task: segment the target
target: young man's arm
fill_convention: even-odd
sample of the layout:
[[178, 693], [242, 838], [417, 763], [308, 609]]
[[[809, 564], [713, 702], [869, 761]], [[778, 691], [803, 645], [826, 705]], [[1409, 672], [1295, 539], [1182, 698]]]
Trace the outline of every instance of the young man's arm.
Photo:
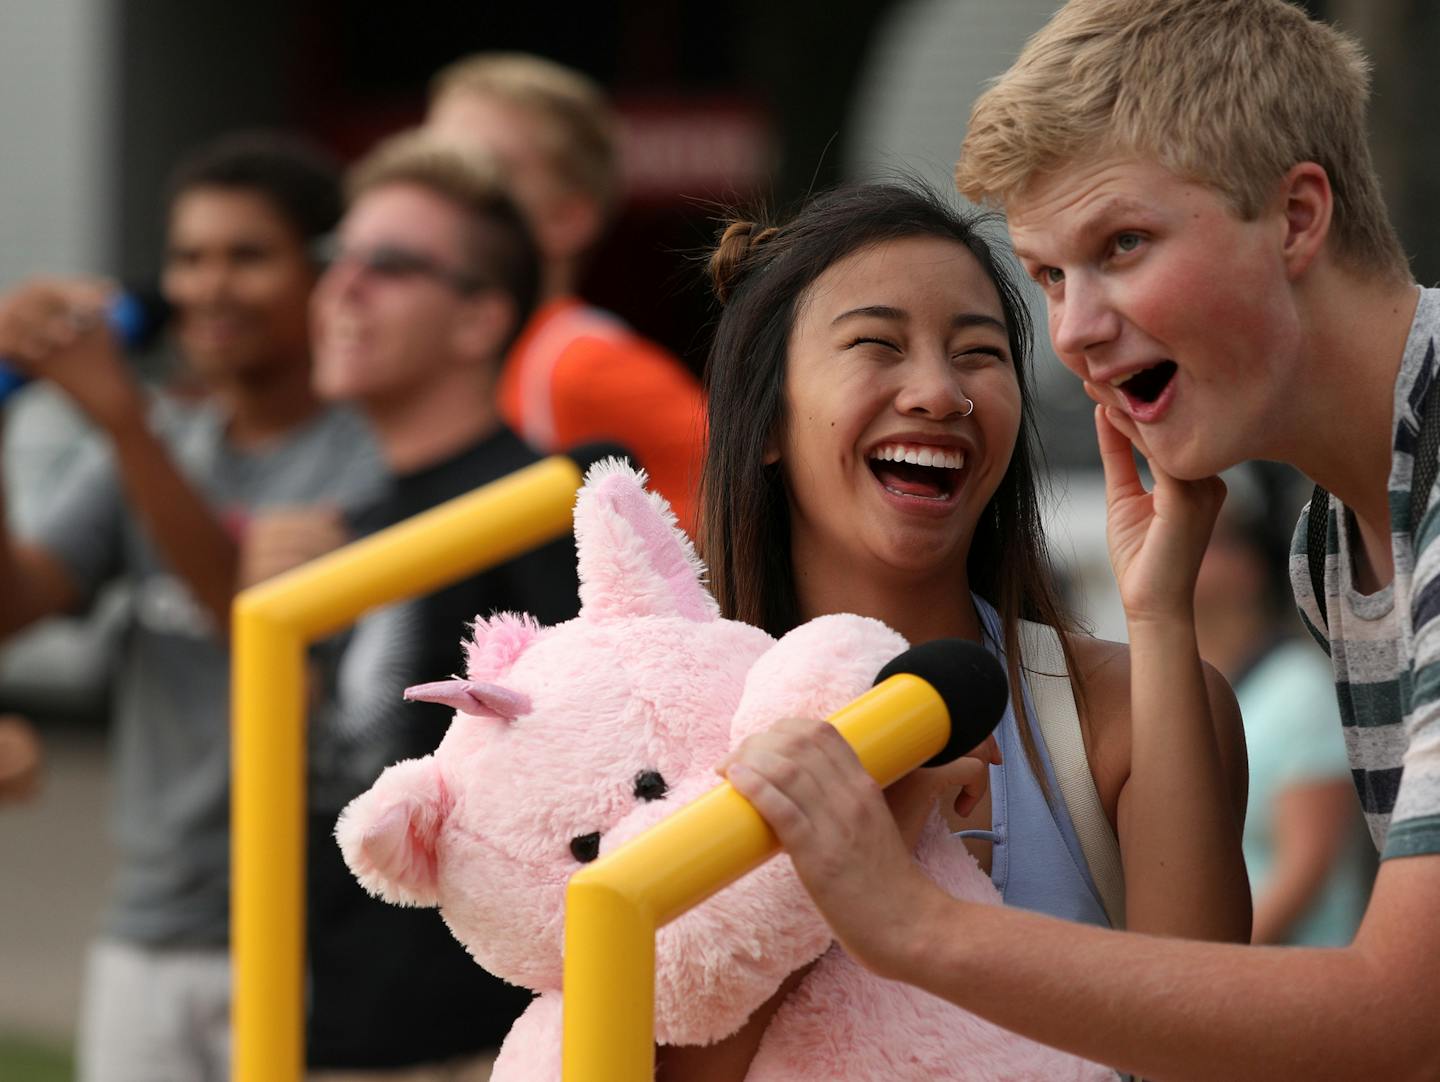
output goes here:
[[1220, 674], [1200, 663], [1192, 628], [1178, 622], [1168, 627], [1130, 628], [1131, 769], [1120, 794], [1116, 816], [1125, 877], [1126, 927], [1137, 932], [1244, 943], [1250, 939], [1252, 915], [1250, 888], [1241, 845], [1248, 781], [1243, 727], [1233, 693]]
[[1096, 425], [1106, 483], [1108, 544], [1130, 634], [1130, 771], [1119, 798], [1117, 816], [1125, 876], [1127, 926], [1135, 931], [1247, 943], [1251, 930], [1250, 891], [1240, 843], [1248, 785], [1243, 729], [1234, 697], [1221, 676], [1201, 663], [1196, 637], [1194, 609], [1195, 580], [1225, 489], [1218, 481], [1178, 482], [1150, 464], [1155, 481], [1152, 491], [1141, 483], [1130, 440], [1097, 408]]
[[913, 937], [877, 968], [957, 1003], [1007, 1028], [1144, 1077], [1169, 1080], [1432, 1079], [1440, 1075], [1440, 983], [1440, 923], [1434, 920], [1435, 899], [1440, 898], [1440, 856], [1388, 861], [1382, 868], [1369, 911], [1353, 946], [1339, 949], [1260, 948], [1173, 941], [1085, 928], [1005, 909], [949, 906], [949, 898], [931, 896]]
[[[236, 586], [238, 559], [236, 545], [204, 500], [181, 473], [147, 424], [144, 395], [119, 358], [111, 335], [98, 318], [102, 297], [93, 286], [37, 283], [23, 288], [0, 300], [0, 353], [32, 376], [49, 380], [61, 388], [109, 438], [126, 499], [171, 568], [186, 582], [198, 602], [210, 613], [220, 634], [228, 632], [230, 603]], [[87, 318], [77, 322], [75, 312], [84, 312]]]
[[788, 721], [750, 740], [728, 776], [774, 827], [807, 887], [846, 949], [879, 975], [912, 983], [1020, 1034], [1149, 1079], [1168, 1080], [1434, 1079], [1440, 1073], [1440, 981], [1440, 924], [1433, 916], [1440, 893], [1440, 856], [1393, 859], [1383, 866], [1368, 913], [1353, 946], [1341, 949], [1269, 948], [1187, 941], [1099, 929], [1012, 909], [958, 901], [935, 887], [908, 855], [880, 792], [838, 733], [821, 721]]

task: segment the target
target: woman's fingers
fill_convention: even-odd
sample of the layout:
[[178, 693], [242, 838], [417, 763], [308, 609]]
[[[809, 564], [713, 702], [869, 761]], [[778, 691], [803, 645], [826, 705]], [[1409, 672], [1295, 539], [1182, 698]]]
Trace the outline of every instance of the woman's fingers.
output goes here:
[[989, 780], [989, 764], [978, 759], [970, 758], [962, 758], [953, 765], [957, 768], [953, 776], [959, 784], [959, 790], [953, 803], [954, 812], [961, 818], [967, 817], [988, 792]]
[[999, 746], [993, 731], [970, 753], [969, 757], [974, 758], [993, 765], [1001, 765], [1003, 760]]

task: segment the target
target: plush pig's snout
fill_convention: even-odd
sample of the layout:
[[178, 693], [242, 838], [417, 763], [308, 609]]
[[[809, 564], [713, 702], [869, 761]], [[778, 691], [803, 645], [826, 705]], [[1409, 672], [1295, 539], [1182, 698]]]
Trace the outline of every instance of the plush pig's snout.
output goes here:
[[346, 862], [361, 884], [373, 895], [395, 904], [426, 907], [437, 905], [436, 843], [450, 803], [433, 756], [397, 763], [383, 772], [371, 789], [357, 797], [343, 810], [334, 832]]

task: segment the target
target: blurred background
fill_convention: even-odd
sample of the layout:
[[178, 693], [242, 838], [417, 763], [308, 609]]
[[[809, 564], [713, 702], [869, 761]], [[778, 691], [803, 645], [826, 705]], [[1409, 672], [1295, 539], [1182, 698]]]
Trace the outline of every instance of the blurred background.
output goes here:
[[[455, 58], [482, 49], [520, 49], [549, 57], [590, 74], [613, 94], [623, 121], [624, 198], [620, 214], [580, 289], [700, 370], [714, 313], [698, 269], [721, 207], [762, 203], [782, 207], [841, 180], [909, 173], [945, 189], [972, 100], [1056, 7], [1054, 0], [774, 0], [698, 4], [672, 0], [594, 0], [537, 4], [400, 4], [383, 0], [4, 0], [0, 22], [0, 289], [36, 273], [95, 273], [143, 284], [159, 270], [165, 173], [184, 151], [228, 129], [260, 126], [297, 128], [349, 161], [383, 136], [421, 120], [430, 75]], [[84, 943], [91, 935], [107, 870], [105, 742], [110, 641], [126, 598], [111, 593], [88, 618], [48, 623], [0, 653], [0, 709], [34, 717], [48, 745], [45, 785], [36, 801], [0, 809], [0, 1080], [67, 1078]], [[1425, 72], [1440, 46], [1440, 6], [1418, 0], [1316, 0], [1303, 6], [1359, 35], [1374, 61], [1373, 142], [1392, 214], [1423, 284], [1440, 278], [1440, 153]], [[1043, 411], [1041, 426], [1054, 484], [1051, 537], [1076, 599], [1097, 634], [1125, 637], [1109, 578], [1089, 403], [1041, 343], [1036, 357]], [[15, 398], [6, 427], [3, 462], [13, 516], [29, 516], [85, 437], [71, 410], [41, 387]], [[1307, 493], [1303, 482], [1278, 472], [1265, 478], [1265, 514], [1290, 522]]]

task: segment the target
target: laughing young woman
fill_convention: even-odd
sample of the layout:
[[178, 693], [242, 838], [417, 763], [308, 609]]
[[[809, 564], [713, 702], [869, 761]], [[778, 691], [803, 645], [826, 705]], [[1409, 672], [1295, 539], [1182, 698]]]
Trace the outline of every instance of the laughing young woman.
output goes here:
[[[724, 305], [708, 364], [710, 444], [702, 486], [701, 545], [723, 613], [780, 635], [803, 621], [842, 610], [880, 619], [914, 642], [958, 636], [986, 644], [1008, 669], [1012, 703], [995, 734], [1004, 761], [990, 768], [989, 791], [956, 825], [1008, 903], [1079, 921], [1176, 936], [1246, 941], [1251, 903], [1239, 842], [1246, 794], [1243, 734], [1231, 690], [1214, 671], [1162, 671], [1150, 660], [1162, 646], [1145, 626], [1132, 626], [1130, 648], [1080, 635], [1060, 605], [1039, 525], [1033, 423], [1026, 379], [1031, 326], [1010, 272], [971, 220], [914, 186], [886, 184], [853, 187], [822, 196], [779, 228], [739, 221], [728, 226], [710, 264], [716, 292]], [[1039, 728], [1030, 687], [1046, 667], [1023, 653], [1022, 620], [1055, 629], [1078, 710], [1078, 738], [1102, 808], [1100, 829], [1114, 832], [1124, 879], [1109, 901], [1093, 877]], [[720, 1049], [665, 1052], [665, 1078], [741, 1078], [769, 1016], [764, 1010]], [[1223, 491], [1174, 513], [1214, 519]]]

